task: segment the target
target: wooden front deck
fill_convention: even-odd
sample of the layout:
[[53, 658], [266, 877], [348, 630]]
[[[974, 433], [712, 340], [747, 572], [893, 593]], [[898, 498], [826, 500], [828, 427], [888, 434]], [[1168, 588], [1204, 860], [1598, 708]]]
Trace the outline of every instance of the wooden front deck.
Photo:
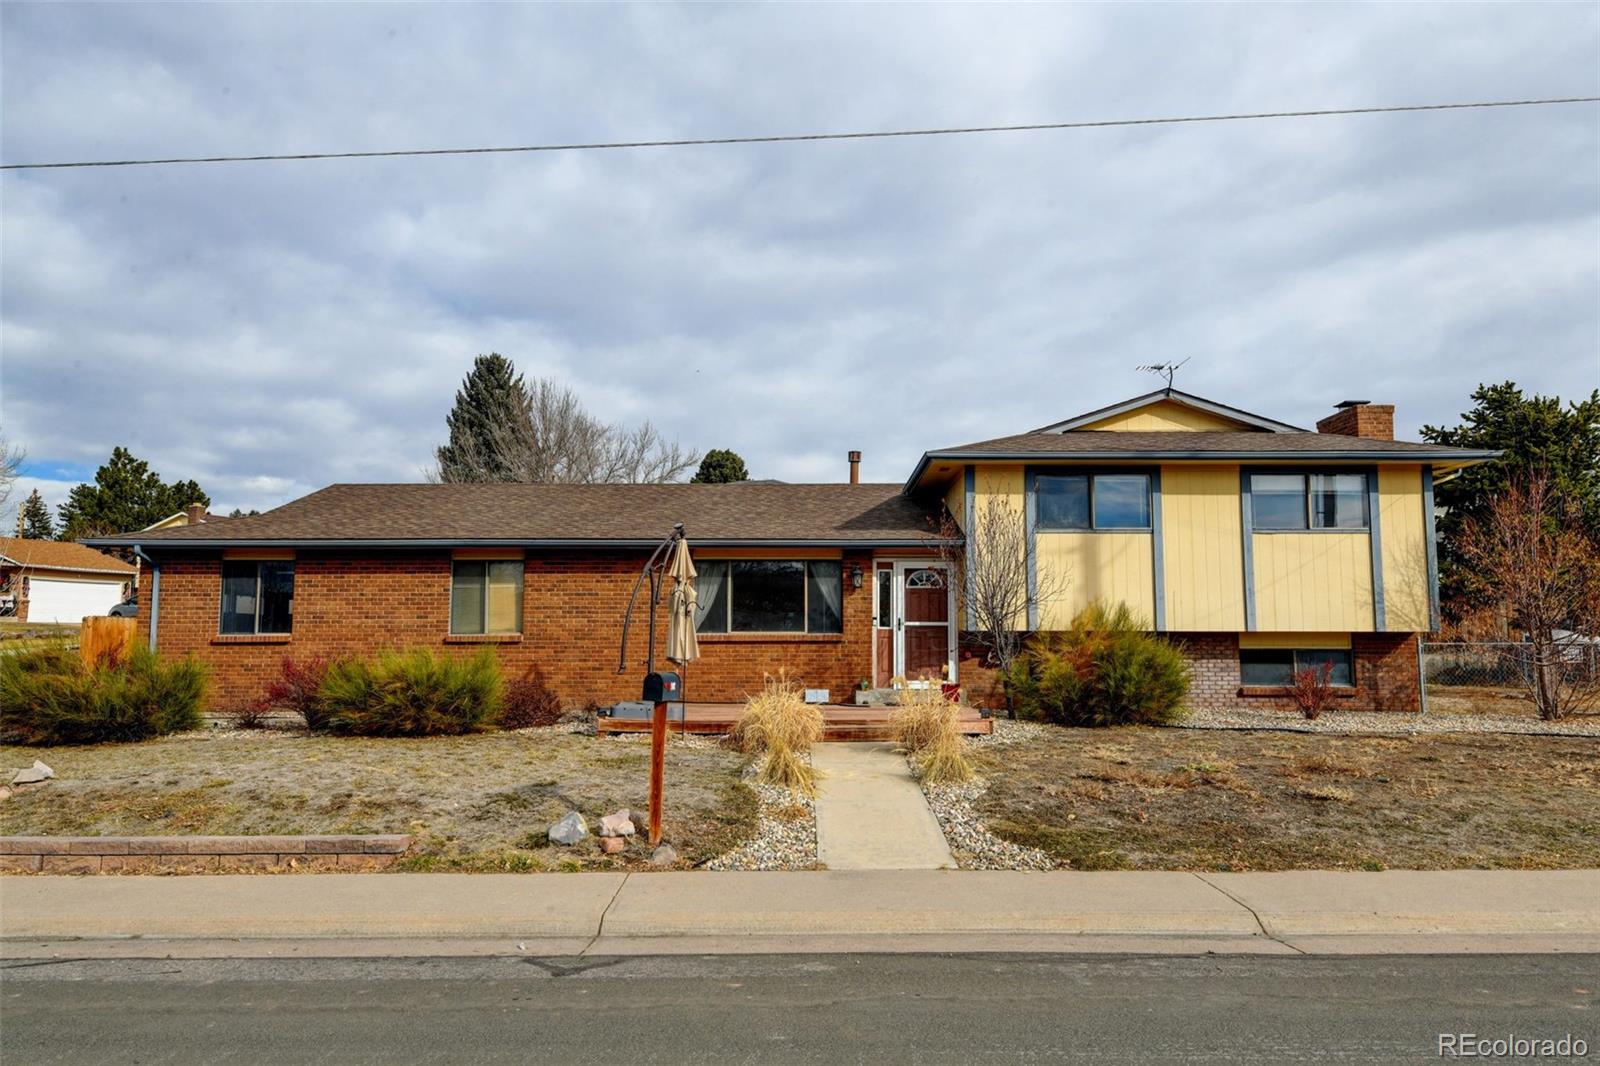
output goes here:
[[[824, 719], [823, 741], [876, 741], [893, 739], [889, 721], [892, 708], [822, 704]], [[708, 735], [724, 734], [730, 731], [743, 711], [742, 703], [686, 703], [683, 721], [669, 721], [669, 732]], [[601, 714], [597, 720], [597, 730], [601, 735], [650, 731], [649, 719], [618, 719]], [[961, 730], [966, 735], [986, 735], [992, 732], [993, 722], [971, 707], [961, 707]]]

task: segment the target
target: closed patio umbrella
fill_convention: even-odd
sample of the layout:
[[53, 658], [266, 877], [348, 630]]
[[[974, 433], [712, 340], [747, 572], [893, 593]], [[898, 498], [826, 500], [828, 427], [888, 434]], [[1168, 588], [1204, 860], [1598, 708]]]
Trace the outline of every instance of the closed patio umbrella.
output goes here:
[[674, 549], [674, 554], [667, 571], [674, 581], [669, 602], [669, 621], [667, 639], [667, 658], [675, 663], [684, 664], [700, 658], [696, 631], [697, 595], [695, 587], [696, 572], [690, 554], [690, 547], [686, 538], [679, 537]]

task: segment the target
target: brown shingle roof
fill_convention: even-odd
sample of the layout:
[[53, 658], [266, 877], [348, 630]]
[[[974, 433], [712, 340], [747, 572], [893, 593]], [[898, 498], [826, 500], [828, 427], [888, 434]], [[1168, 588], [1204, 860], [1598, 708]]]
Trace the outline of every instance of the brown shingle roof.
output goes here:
[[925, 454], [906, 486], [915, 486], [932, 460], [1016, 458], [1022, 460], [1057, 458], [1084, 461], [1109, 459], [1284, 460], [1375, 462], [1380, 460], [1464, 464], [1498, 457], [1498, 452], [1463, 449], [1418, 442], [1381, 440], [1315, 432], [1239, 432], [1074, 430], [1067, 432], [1031, 432], [934, 450]]
[[8, 537], [2, 537], [0, 541], [0, 556], [21, 567], [32, 569], [52, 569], [92, 573], [133, 574], [135, 570], [133, 566], [119, 559], [78, 543]]
[[402, 545], [407, 542], [618, 543], [656, 544], [680, 521], [692, 543], [920, 544], [933, 528], [931, 512], [890, 485], [739, 483], [722, 485], [336, 484], [258, 516], [102, 539], [95, 543], [144, 545], [354, 542]]
[[1067, 432], [1025, 433], [936, 450], [928, 454], [940, 456], [956, 453], [1063, 453], [1139, 452], [1164, 453], [1179, 452], [1264, 454], [1269, 457], [1282, 452], [1315, 454], [1336, 453], [1426, 455], [1450, 454], [1453, 458], [1471, 454], [1465, 450], [1418, 442], [1381, 440], [1315, 432], [1128, 431], [1078, 430]]

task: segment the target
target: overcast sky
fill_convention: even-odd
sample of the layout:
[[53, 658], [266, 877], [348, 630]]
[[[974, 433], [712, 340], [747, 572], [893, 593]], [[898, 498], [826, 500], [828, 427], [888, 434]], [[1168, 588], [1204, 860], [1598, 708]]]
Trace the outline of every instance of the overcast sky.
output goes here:
[[[53, 504], [123, 443], [169, 479], [197, 478], [219, 508], [273, 506], [333, 481], [419, 480], [442, 433], [453, 394], [475, 353], [501, 351], [524, 372], [568, 381], [599, 416], [627, 423], [648, 417], [689, 446], [734, 448], [759, 478], [843, 480], [847, 449], [864, 449], [867, 480], [900, 481], [924, 449], [1023, 431], [1154, 388], [1136, 364], [1187, 358], [1181, 388], [1306, 426], [1347, 397], [1396, 403], [1400, 434], [1457, 417], [1477, 383], [1511, 378], [1529, 389], [1575, 397], [1600, 383], [1600, 105], [1556, 107], [874, 141], [499, 156], [20, 172], [0, 176], [0, 424]], [[1600, 94], [1600, 8], [1593, 4], [979, 7], [7, 5], [0, 9], [4, 162], [515, 144], [1036, 122]]]

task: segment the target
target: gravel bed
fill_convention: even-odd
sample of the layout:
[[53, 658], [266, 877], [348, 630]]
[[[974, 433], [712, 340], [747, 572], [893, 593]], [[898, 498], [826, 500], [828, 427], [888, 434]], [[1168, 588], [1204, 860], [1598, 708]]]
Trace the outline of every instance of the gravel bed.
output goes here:
[[[1041, 851], [1003, 840], [990, 832], [978, 817], [974, 803], [989, 787], [982, 778], [965, 783], [945, 785], [920, 782], [925, 797], [936, 818], [961, 869], [1002, 870], [1050, 870], [1059, 868], [1061, 864]], [[997, 719], [991, 735], [966, 737], [967, 742], [977, 747], [998, 747], [1026, 743], [1043, 735], [1048, 727], [1039, 723]]]
[[961, 869], [994, 870], [1052, 870], [1061, 866], [1057, 861], [1040, 851], [1003, 840], [989, 832], [977, 815], [973, 804], [989, 787], [982, 778], [967, 783], [951, 785], [922, 783], [923, 792]]
[[[811, 799], [787, 789], [760, 783], [755, 780], [755, 767], [753, 763], [743, 774], [745, 782], [759, 797], [758, 830], [753, 838], [740, 846], [703, 864], [700, 868], [713, 871], [810, 870], [817, 865], [817, 845], [815, 807]], [[803, 809], [803, 813], [796, 817], [797, 809]]]
[[1411, 735], [1453, 733], [1478, 733], [1600, 737], [1600, 714], [1549, 721], [1530, 717], [1448, 714], [1398, 714], [1375, 712], [1327, 711], [1315, 721], [1290, 713], [1240, 709], [1218, 710], [1195, 709], [1176, 728], [1235, 730], [1263, 730], [1350, 735]]

